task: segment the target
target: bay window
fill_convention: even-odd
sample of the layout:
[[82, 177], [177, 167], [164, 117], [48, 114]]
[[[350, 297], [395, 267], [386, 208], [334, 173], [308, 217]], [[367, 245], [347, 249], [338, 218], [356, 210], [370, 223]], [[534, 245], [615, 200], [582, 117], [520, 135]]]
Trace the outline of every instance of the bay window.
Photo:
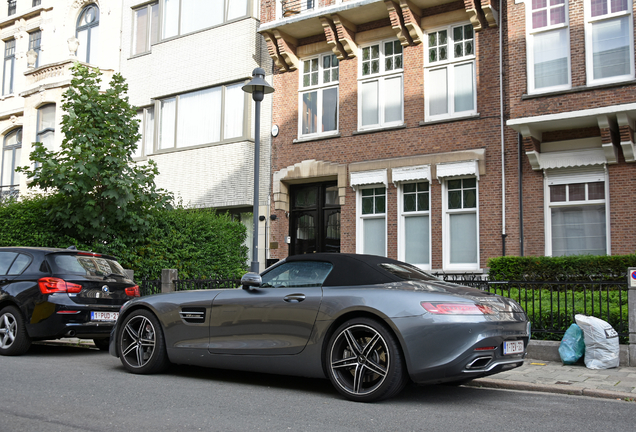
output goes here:
[[244, 82], [214, 87], [163, 99], [159, 103], [158, 149], [163, 150], [215, 143], [246, 137], [246, 93], [241, 90]]
[[471, 23], [445, 27], [427, 33], [427, 39], [425, 78], [425, 119], [430, 121], [476, 114], [476, 83], [474, 33]]
[[632, 4], [630, 0], [585, 0], [585, 14], [586, 60], [588, 84], [600, 84], [631, 79], [634, 77], [634, 57]]
[[530, 4], [531, 11], [526, 22], [528, 46], [527, 50], [528, 62], [528, 93], [537, 93], [567, 89], [571, 87], [570, 61], [570, 45], [568, 15], [568, 4], [566, 0], [532, 0]]
[[299, 106], [301, 111], [299, 115], [299, 137], [305, 137], [338, 132], [338, 93], [339, 65], [338, 58], [330, 53], [315, 58], [304, 60], [302, 68], [299, 99]]
[[358, 126], [360, 130], [378, 128], [403, 124], [403, 54], [401, 44], [396, 40], [390, 40], [361, 48], [359, 86]]
[[248, 16], [249, 12], [248, 6], [251, 4], [251, 0], [161, 0], [162, 16], [162, 39], [166, 39], [222, 24], [222, 23], [243, 17]]

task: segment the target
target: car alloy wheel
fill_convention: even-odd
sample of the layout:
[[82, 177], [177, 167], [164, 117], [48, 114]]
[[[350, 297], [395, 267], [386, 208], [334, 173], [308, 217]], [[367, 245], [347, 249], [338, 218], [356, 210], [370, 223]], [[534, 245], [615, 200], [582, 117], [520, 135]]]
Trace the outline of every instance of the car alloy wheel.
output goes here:
[[327, 361], [329, 377], [339, 392], [351, 400], [362, 401], [371, 401], [391, 397], [402, 389], [406, 382], [401, 353], [394, 338], [389, 331], [376, 321], [364, 318], [360, 318], [343, 324], [332, 336], [329, 346]]
[[145, 310], [139, 310], [134, 312], [126, 318], [121, 329], [118, 344], [118, 351], [120, 355], [122, 363], [129, 371], [136, 373], [154, 373], [163, 370], [168, 364], [163, 335], [158, 321], [154, 315], [150, 312]]
[[20, 355], [25, 353], [29, 348], [31, 344], [31, 340], [28, 335], [21, 315], [18, 309], [13, 306], [8, 306], [0, 310], [0, 355]]

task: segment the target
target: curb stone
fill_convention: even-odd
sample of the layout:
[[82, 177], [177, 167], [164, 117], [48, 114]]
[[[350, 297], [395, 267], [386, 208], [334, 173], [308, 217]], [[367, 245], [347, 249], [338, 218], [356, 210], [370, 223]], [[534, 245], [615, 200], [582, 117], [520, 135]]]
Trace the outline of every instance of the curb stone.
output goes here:
[[576, 395], [610, 399], [615, 399], [636, 402], [636, 394], [623, 392], [585, 388], [567, 385], [551, 384], [553, 385], [531, 383], [491, 378], [479, 378], [465, 384], [463, 386], [516, 390], [541, 392], [559, 394]]

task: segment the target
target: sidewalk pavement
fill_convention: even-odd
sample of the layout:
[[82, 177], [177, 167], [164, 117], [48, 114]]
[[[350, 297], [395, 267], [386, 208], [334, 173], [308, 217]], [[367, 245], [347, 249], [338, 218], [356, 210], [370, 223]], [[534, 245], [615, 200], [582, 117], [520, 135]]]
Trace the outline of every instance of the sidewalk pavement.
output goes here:
[[[466, 386], [505, 389], [585, 396], [622, 400], [636, 402], [636, 367], [621, 367], [609, 369], [595, 370], [586, 368], [582, 361], [574, 365], [564, 365], [559, 361], [526, 359], [523, 366], [487, 377], [476, 379], [465, 384]], [[66, 338], [60, 340], [44, 341], [38, 343], [57, 345], [69, 345], [86, 348], [94, 348], [92, 341], [73, 338]]]
[[551, 393], [588, 396], [602, 398], [617, 399], [636, 402], [636, 367], [622, 367], [599, 370], [588, 369], [582, 362], [575, 365], [564, 365], [560, 362], [540, 360], [526, 359], [523, 366], [491, 376], [473, 380], [465, 385], [473, 387], [480, 387], [534, 391]]

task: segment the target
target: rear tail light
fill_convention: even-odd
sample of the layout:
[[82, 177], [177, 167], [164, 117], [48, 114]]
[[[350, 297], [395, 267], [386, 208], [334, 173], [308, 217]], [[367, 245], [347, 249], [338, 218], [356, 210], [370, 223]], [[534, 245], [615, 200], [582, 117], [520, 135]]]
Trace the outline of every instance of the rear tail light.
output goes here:
[[132, 297], [140, 297], [140, 290], [138, 285], [134, 285], [136, 286], [125, 288], [125, 292], [127, 296]]
[[490, 315], [496, 313], [488, 306], [479, 304], [467, 303], [439, 303], [421, 302], [421, 306], [430, 313], [444, 315]]
[[82, 286], [78, 284], [73, 283], [64, 281], [63, 279], [51, 277], [45, 277], [38, 280], [39, 288], [42, 294], [63, 293], [78, 293], [82, 291]]

